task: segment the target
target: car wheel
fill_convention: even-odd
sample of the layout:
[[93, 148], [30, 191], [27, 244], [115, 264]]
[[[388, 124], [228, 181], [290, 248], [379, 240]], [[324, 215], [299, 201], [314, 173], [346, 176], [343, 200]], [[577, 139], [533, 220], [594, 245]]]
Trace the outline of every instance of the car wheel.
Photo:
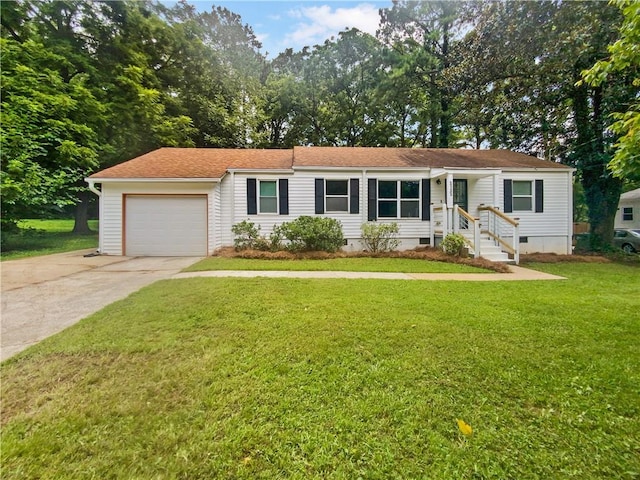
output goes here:
[[625, 253], [630, 254], [635, 253], [635, 251], [634, 247], [630, 244], [624, 244], [622, 247], [622, 249]]

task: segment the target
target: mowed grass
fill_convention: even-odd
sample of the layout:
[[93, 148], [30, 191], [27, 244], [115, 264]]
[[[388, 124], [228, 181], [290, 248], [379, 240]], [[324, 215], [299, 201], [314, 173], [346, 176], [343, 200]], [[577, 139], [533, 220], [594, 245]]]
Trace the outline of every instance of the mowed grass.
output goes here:
[[[198, 278], [157, 282], [2, 364], [2, 478], [277, 479], [476, 479], [580, 479], [637, 478], [640, 473], [640, 341], [640, 269], [612, 264], [556, 264], [534, 266], [569, 278], [562, 281], [516, 282], [433, 282], [415, 281]], [[467, 438], [458, 431], [456, 418], [471, 424], [474, 433]]]
[[301, 271], [348, 271], [381, 272], [426, 273], [494, 273], [488, 270], [472, 266], [452, 263], [441, 262], [410, 258], [380, 258], [362, 257], [315, 259], [255, 259], [231, 257], [209, 257], [185, 269], [190, 272], [216, 270], [245, 270], [264, 271], [268, 270]]
[[19, 221], [18, 227], [22, 230], [18, 233], [9, 235], [2, 249], [1, 260], [8, 260], [92, 248], [98, 248], [98, 220], [89, 220], [89, 227], [97, 233], [89, 235], [76, 235], [71, 233], [74, 225], [74, 219], [55, 219], [45, 220], [32, 219]]

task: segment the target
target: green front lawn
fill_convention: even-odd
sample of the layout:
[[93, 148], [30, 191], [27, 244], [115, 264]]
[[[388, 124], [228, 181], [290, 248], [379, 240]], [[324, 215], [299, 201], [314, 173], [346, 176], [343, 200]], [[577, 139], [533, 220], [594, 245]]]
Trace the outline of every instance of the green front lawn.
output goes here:
[[95, 233], [91, 235], [76, 235], [71, 233], [74, 225], [74, 219], [61, 219], [43, 220], [32, 219], [20, 221], [18, 225], [21, 229], [19, 233], [7, 235], [6, 242], [2, 245], [1, 260], [8, 260], [92, 248], [98, 248], [98, 220], [89, 220], [89, 226]]
[[[473, 479], [568, 479], [637, 478], [640, 473], [640, 342], [640, 272], [638, 268], [613, 264], [556, 264], [534, 266], [569, 278], [552, 282], [435, 282], [417, 281], [194, 278], [159, 282], [107, 308], [2, 364], [2, 478], [16, 478], [295, 479]], [[467, 438], [458, 431], [457, 418], [471, 424], [474, 434]]]
[[209, 257], [189, 267], [184, 271], [233, 270], [250, 270], [263, 271], [267, 270], [304, 271], [347, 271], [380, 272], [427, 273], [488, 273], [491, 271], [467, 265], [408, 258], [382, 258], [360, 257], [341, 258], [281, 260], [275, 259], [254, 259], [230, 257]]

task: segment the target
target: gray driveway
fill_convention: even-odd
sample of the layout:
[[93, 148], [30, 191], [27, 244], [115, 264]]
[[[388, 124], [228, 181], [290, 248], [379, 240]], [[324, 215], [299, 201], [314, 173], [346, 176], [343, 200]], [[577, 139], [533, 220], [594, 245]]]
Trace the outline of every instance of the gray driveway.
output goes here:
[[182, 269], [198, 261], [198, 257], [134, 257], [106, 256], [84, 257], [92, 250], [87, 250], [1, 262], [1, 327], [0, 360], [4, 360], [51, 335], [62, 330], [111, 303], [123, 298], [145, 286], [158, 280], [170, 278]]

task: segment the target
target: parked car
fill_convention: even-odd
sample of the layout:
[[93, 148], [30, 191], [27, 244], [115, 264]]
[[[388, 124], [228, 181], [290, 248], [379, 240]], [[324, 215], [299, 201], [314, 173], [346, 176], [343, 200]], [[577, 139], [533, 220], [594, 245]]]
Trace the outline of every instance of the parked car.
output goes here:
[[615, 229], [614, 232], [613, 245], [617, 246], [627, 253], [632, 253], [640, 251], [640, 229]]

